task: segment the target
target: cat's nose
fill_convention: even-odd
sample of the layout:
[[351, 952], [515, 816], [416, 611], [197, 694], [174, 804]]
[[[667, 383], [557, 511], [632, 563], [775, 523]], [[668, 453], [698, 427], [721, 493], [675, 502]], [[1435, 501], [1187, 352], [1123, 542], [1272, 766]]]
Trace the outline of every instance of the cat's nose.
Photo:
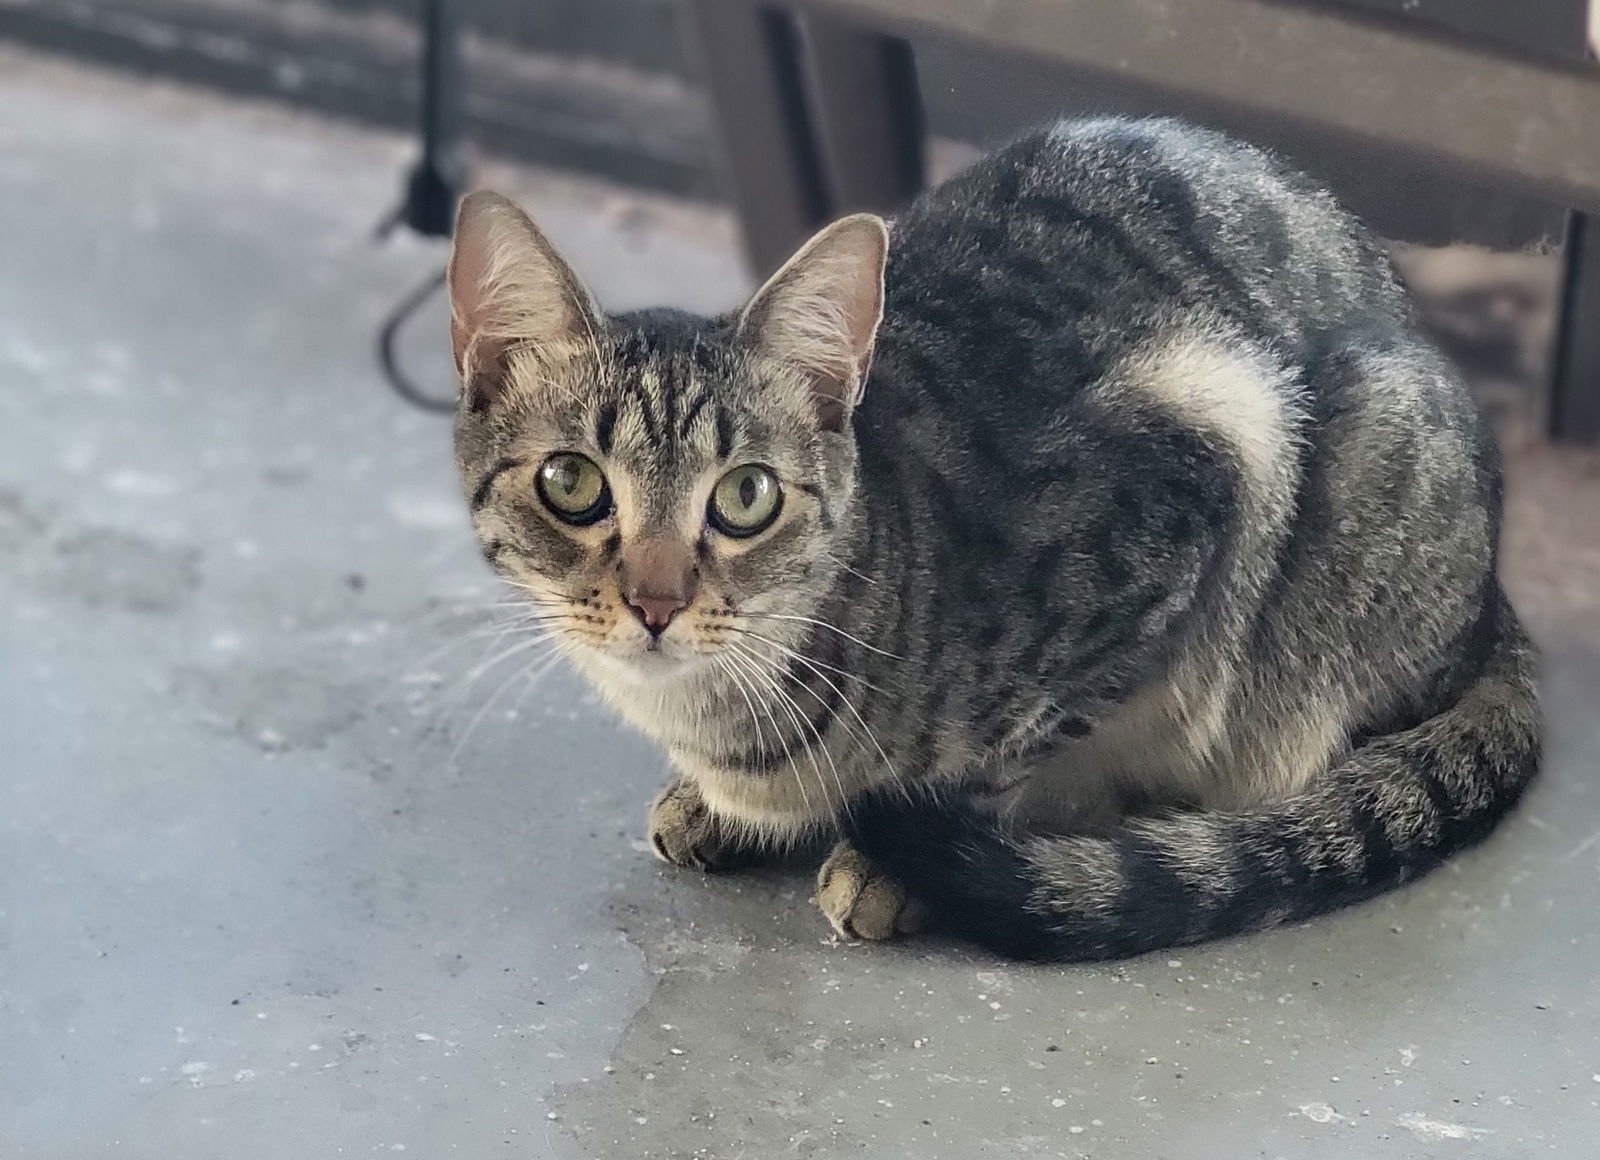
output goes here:
[[678, 595], [644, 595], [635, 593], [628, 596], [627, 602], [630, 610], [652, 636], [658, 638], [665, 630], [677, 613], [687, 606], [687, 597]]
[[642, 539], [623, 546], [618, 563], [618, 586], [630, 610], [651, 635], [653, 646], [676, 615], [690, 604], [697, 590], [698, 576], [692, 546], [660, 538]]

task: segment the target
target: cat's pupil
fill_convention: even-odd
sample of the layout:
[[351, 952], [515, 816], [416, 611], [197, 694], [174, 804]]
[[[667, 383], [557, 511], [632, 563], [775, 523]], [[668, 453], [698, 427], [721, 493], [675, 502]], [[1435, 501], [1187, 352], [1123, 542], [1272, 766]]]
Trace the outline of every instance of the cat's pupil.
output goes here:
[[558, 491], [568, 498], [575, 495], [578, 489], [579, 477], [579, 471], [575, 463], [569, 462], [564, 462], [557, 469], [557, 478], [555, 482]]
[[747, 508], [754, 506], [757, 497], [758, 487], [755, 476], [748, 473], [741, 481], [739, 485], [739, 498], [742, 505]]

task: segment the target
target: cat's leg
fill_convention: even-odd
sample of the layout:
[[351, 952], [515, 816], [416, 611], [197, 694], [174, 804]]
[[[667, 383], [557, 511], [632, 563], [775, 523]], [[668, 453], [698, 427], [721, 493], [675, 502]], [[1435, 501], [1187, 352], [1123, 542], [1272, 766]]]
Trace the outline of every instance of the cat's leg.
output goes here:
[[816, 899], [819, 907], [837, 932], [844, 937], [874, 940], [887, 939], [897, 934], [910, 933], [925, 925], [927, 916], [922, 904], [911, 898], [901, 885], [878, 870], [857, 849], [845, 842], [839, 842], [818, 871]]
[[753, 861], [755, 851], [750, 843], [741, 841], [735, 829], [711, 810], [693, 781], [678, 775], [651, 803], [647, 821], [647, 833], [654, 852], [663, 861], [682, 867], [692, 867], [708, 872], [737, 869]]

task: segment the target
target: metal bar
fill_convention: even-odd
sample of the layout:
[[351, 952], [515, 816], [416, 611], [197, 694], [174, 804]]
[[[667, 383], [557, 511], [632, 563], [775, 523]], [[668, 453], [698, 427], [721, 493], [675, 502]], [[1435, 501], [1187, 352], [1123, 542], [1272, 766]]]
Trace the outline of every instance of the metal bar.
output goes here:
[[1600, 234], [1594, 216], [1574, 211], [1570, 216], [1563, 252], [1564, 273], [1560, 320], [1553, 363], [1549, 427], [1553, 438], [1586, 442], [1600, 441]]
[[1600, 212], [1600, 71], [1527, 58], [1407, 22], [1265, 0], [916, 0], [790, 0], [797, 11], [849, 21], [878, 31], [956, 35], [995, 49], [1026, 53], [1094, 74], [1123, 76], [1176, 93], [1199, 94], [1403, 149], [1594, 212]]
[[903, 41], [820, 18], [803, 20], [806, 92], [831, 215], [866, 210], [889, 214], [920, 191], [925, 179], [923, 113], [910, 46]]
[[743, 0], [691, 0], [686, 6], [690, 24], [690, 48], [709, 94], [720, 133], [720, 165], [740, 218], [750, 262], [759, 275], [772, 271], [828, 216], [831, 202], [824, 185], [804, 90], [799, 31], [791, 15]]
[[466, 173], [462, 153], [463, 101], [459, 21], [454, 0], [426, 0], [424, 9], [420, 115], [422, 155], [411, 174], [404, 213], [406, 224], [424, 236], [449, 237], [453, 230], [455, 209]]

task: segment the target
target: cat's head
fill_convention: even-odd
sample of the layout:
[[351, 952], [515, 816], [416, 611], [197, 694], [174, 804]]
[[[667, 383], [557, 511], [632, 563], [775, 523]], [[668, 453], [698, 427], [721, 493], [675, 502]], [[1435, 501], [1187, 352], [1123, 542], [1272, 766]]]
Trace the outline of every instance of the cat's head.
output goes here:
[[846, 218], [817, 234], [737, 314], [708, 320], [665, 310], [607, 317], [529, 218], [497, 194], [476, 193], [462, 203], [450, 269], [453, 346], [461, 383], [456, 429], [456, 457], [481, 543], [494, 568], [533, 603], [544, 625], [586, 659], [636, 675], [669, 675], [716, 662], [737, 668], [741, 650], [797, 640], [839, 570], [838, 541], [850, 526], [856, 477], [851, 414], [861, 396], [882, 311], [886, 226], [870, 214]]

